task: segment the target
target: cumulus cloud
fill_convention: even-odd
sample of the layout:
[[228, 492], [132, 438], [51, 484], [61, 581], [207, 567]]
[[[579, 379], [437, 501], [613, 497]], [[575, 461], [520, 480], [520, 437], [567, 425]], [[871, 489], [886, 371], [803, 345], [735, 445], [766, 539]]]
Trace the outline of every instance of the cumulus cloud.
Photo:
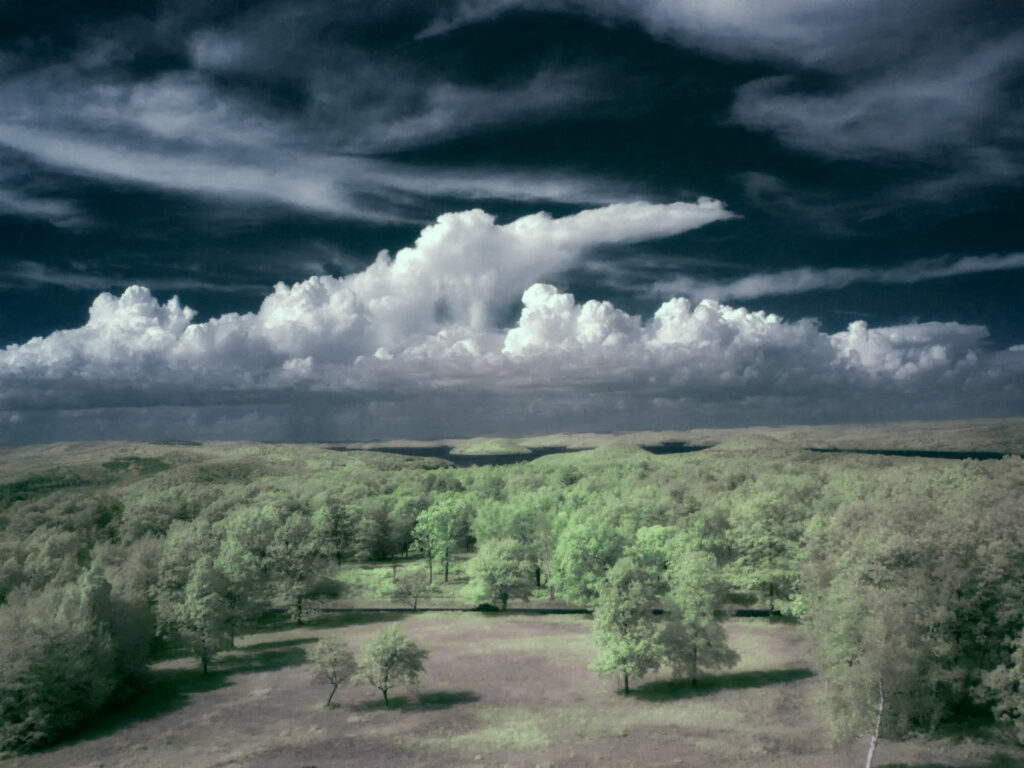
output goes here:
[[915, 283], [935, 279], [1024, 268], [1024, 253], [963, 257], [957, 260], [943, 259], [926, 259], [886, 268], [803, 268], [771, 273], [757, 273], [729, 282], [711, 282], [682, 277], [655, 283], [652, 287], [654, 293], [662, 295], [681, 294], [720, 300], [757, 298], [762, 296], [795, 294], [818, 290], [837, 290], [854, 283]]
[[[104, 293], [94, 302], [87, 325], [10, 347], [3, 355], [4, 371], [21, 376], [51, 380], [71, 375], [90, 380], [105, 379], [107, 368], [119, 372], [132, 361], [146, 361], [145, 367], [175, 379], [207, 378], [216, 386], [232, 384], [237, 371], [245, 370], [246, 381], [265, 385], [280, 374], [293, 379], [314, 365], [307, 357], [327, 365], [347, 365], [368, 354], [387, 359], [392, 349], [409, 352], [425, 342], [458, 334], [484, 334], [494, 330], [495, 317], [515, 302], [526, 286], [567, 269], [589, 248], [599, 244], [632, 242], [681, 233], [732, 216], [720, 202], [704, 198], [694, 203], [653, 204], [643, 203], [616, 204], [557, 219], [545, 213], [532, 214], [501, 226], [481, 209], [441, 215], [436, 223], [424, 229], [413, 246], [401, 249], [393, 257], [384, 251], [366, 270], [345, 277], [317, 276], [290, 286], [279, 283], [254, 314], [228, 314], [201, 324], [192, 323], [193, 312], [174, 300], [161, 306], [146, 287], [132, 286], [119, 298]], [[132, 336], [122, 345], [113, 336], [122, 330]]]
[[[582, 302], [547, 282], [594, 246], [667, 236], [729, 217], [719, 202], [703, 199], [695, 203], [612, 205], [561, 218], [537, 213], [503, 225], [480, 209], [444, 215], [423, 231], [415, 243], [347, 277], [317, 276], [293, 285], [278, 284], [256, 313], [223, 315], [201, 323], [176, 298], [161, 304], [146, 287], [133, 286], [119, 296], [100, 294], [85, 324], [0, 351], [0, 409], [18, 420], [8, 420], [11, 435], [47, 434], [59, 428], [41, 414], [73, 408], [71, 421], [106, 437], [118, 428], [104, 422], [128, 406], [146, 409], [145, 424], [166, 408], [165, 423], [179, 429], [204, 408], [210, 416], [192, 430], [197, 435], [275, 439], [334, 439], [357, 436], [463, 433], [484, 428], [523, 431], [603, 425], [654, 426], [669, 418], [722, 417], [728, 400], [754, 421], [816, 411], [836, 419], [836, 408], [894, 410], [926, 404], [934, 410], [967, 393], [986, 392], [988, 409], [1020, 404], [1018, 352], [989, 353], [985, 327], [933, 322], [874, 329], [857, 320], [844, 332], [828, 335], [812, 320], [787, 321], [779, 316], [706, 299], [671, 298], [647, 318], [629, 314], [606, 301]], [[519, 320], [505, 328], [499, 318], [519, 302]]]

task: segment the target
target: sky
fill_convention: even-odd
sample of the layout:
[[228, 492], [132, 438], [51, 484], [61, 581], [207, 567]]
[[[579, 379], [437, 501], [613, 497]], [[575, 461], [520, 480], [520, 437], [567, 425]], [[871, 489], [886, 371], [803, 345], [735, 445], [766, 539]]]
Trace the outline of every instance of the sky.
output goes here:
[[0, 442], [165, 438], [332, 441], [1024, 416], [1024, 7], [1016, 0], [776, 0], [445, 0], [174, 1], [0, 3]]

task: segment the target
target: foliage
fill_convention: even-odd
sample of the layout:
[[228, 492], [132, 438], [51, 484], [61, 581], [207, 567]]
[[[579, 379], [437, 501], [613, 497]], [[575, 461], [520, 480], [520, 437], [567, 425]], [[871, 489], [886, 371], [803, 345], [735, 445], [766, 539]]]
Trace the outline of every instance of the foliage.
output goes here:
[[530, 562], [525, 559], [521, 545], [511, 539], [493, 539], [484, 543], [467, 567], [470, 580], [466, 590], [474, 602], [499, 603], [503, 611], [507, 608], [508, 600], [514, 598], [527, 599], [532, 589], [529, 579]]
[[733, 667], [740, 658], [726, 643], [726, 634], [721, 621], [725, 613], [726, 586], [713, 555], [695, 547], [692, 539], [684, 534], [677, 534], [665, 544], [668, 555], [665, 577], [667, 584], [665, 623], [660, 640], [663, 647], [663, 661], [671, 666], [676, 677], [685, 676], [695, 682], [700, 671]]
[[385, 706], [389, 706], [389, 691], [396, 686], [403, 685], [414, 686], [418, 684], [420, 676], [423, 671], [423, 662], [429, 654], [401, 632], [395, 624], [375, 634], [365, 648], [360, 667], [360, 676], [382, 692]]
[[349, 681], [357, 672], [358, 666], [354, 656], [348, 645], [342, 638], [335, 636], [320, 639], [310, 653], [310, 660], [314, 665], [314, 674], [316, 679], [324, 681], [330, 684], [332, 688], [324, 707], [330, 708], [334, 696], [339, 686]]
[[624, 693], [629, 694], [629, 677], [638, 677], [660, 667], [663, 653], [654, 619], [653, 611], [657, 604], [656, 587], [648, 572], [636, 565], [632, 559], [627, 557], [619, 560], [607, 574], [602, 586], [594, 613], [593, 636], [599, 652], [591, 667], [600, 674], [620, 673], [623, 677]]
[[200, 662], [205, 675], [208, 670], [208, 666], [217, 654], [232, 647], [233, 639], [231, 610], [225, 595], [227, 588], [227, 580], [215, 567], [210, 555], [203, 555], [196, 564], [179, 599], [170, 600], [162, 606], [161, 618], [165, 629], [170, 629]]
[[6, 605], [0, 606], [0, 674], [0, 750], [20, 751], [42, 745], [59, 737], [104, 706], [114, 694], [139, 675], [144, 665], [148, 637], [139, 642], [125, 606], [112, 594], [110, 584], [96, 571], [85, 572], [75, 583], [49, 587], [36, 594], [22, 593], [13, 595]]
[[606, 572], [620, 556], [625, 545], [625, 538], [617, 526], [616, 510], [603, 503], [599, 496], [579, 508], [569, 512], [566, 522], [561, 526], [552, 559], [552, 577], [557, 593], [568, 601], [583, 605], [592, 604], [597, 597], [600, 583]]
[[839, 737], [853, 737], [869, 729], [876, 714], [879, 686], [885, 697], [880, 732], [886, 737], [902, 737], [914, 732], [930, 732], [976, 698], [993, 698], [999, 712], [1003, 701], [995, 690], [1003, 671], [1012, 669], [1012, 642], [1024, 628], [1021, 601], [1024, 584], [1024, 548], [1018, 502], [1010, 501], [993, 485], [977, 486], [982, 478], [959, 467], [932, 476], [890, 472], [876, 474], [864, 500], [841, 503], [832, 518], [815, 522], [808, 539], [807, 624], [818, 647], [821, 671], [829, 682], [829, 705], [834, 728]]
[[438, 588], [431, 584], [427, 570], [419, 566], [402, 568], [395, 576], [394, 580], [387, 591], [389, 598], [409, 605], [413, 611], [417, 610], [419, 602], [438, 592]]
[[[464, 543], [468, 535], [471, 510], [464, 494], [442, 493], [435, 498], [434, 502], [427, 510], [420, 514], [412, 535], [430, 564], [437, 559], [444, 567], [444, 581], [448, 582], [451, 559], [460, 543]], [[432, 564], [429, 576], [432, 581]]]
[[806, 522], [810, 515], [809, 503], [815, 497], [817, 488], [810, 477], [767, 478], [757, 478], [741, 501], [733, 506], [730, 520], [731, 528], [730, 536], [735, 555], [730, 567], [733, 583], [739, 589], [752, 592], [761, 597], [772, 613], [778, 608], [784, 613], [794, 614], [799, 612], [799, 585], [803, 559], [802, 537]]

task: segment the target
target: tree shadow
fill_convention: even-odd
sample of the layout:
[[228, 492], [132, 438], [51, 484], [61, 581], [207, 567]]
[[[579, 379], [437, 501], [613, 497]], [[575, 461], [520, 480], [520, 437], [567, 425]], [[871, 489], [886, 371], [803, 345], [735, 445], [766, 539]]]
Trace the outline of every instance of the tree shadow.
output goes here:
[[411, 614], [411, 611], [379, 612], [366, 611], [338, 612], [333, 611], [322, 613], [304, 624], [305, 626], [322, 629], [329, 628], [337, 628], [378, 623], [393, 623], [404, 619]]
[[657, 681], [638, 686], [631, 695], [644, 700], [661, 701], [685, 699], [709, 695], [724, 690], [762, 687], [806, 679], [814, 675], [812, 670], [805, 668], [793, 669], [765, 670], [731, 673], [702, 677], [695, 682], [677, 680]]
[[234, 652], [245, 652], [261, 654], [312, 644], [316, 642], [315, 638], [298, 638], [278, 641], [271, 641], [254, 644], [234, 649]]
[[397, 622], [407, 617], [412, 612], [406, 610], [384, 611], [365, 611], [341, 609], [324, 609], [319, 613], [303, 621], [301, 625], [283, 613], [269, 613], [257, 621], [245, 634], [260, 634], [306, 628], [323, 629], [387, 622]]
[[314, 637], [256, 644], [232, 650], [210, 664], [208, 673], [204, 675], [198, 661], [184, 668], [149, 669], [135, 692], [109, 705], [87, 721], [84, 727], [68, 737], [39, 751], [50, 751], [75, 743], [109, 735], [136, 722], [152, 719], [186, 706], [193, 695], [212, 691], [232, 685], [232, 676], [240, 673], [272, 671], [306, 662], [306, 651], [303, 646], [314, 642]]
[[[978, 764], [978, 768], [1019, 768], [1021, 761], [1019, 756], [1014, 756], [1003, 753], [996, 753], [988, 758], [987, 762], [983, 764]], [[959, 768], [958, 765], [946, 763], [911, 764], [901, 763], [886, 763], [878, 766], [877, 768]]]
[[402, 710], [407, 711], [440, 710], [447, 709], [462, 704], [474, 703], [480, 700], [480, 696], [473, 691], [437, 691], [415, 695], [411, 694], [401, 695], [389, 695], [389, 703], [386, 707], [382, 696], [372, 699], [365, 700], [351, 705], [352, 709], [358, 711], [381, 711]]
[[480, 696], [472, 691], [438, 691], [438, 692], [419, 694], [416, 707], [422, 709], [429, 709], [434, 710], [447, 709], [460, 704], [474, 703], [480, 700]]
[[367, 711], [394, 711], [408, 708], [410, 704], [410, 700], [408, 696], [400, 695], [389, 695], [389, 702], [386, 706], [382, 696], [366, 700], [354, 704], [350, 707], [356, 711], [366, 712]]

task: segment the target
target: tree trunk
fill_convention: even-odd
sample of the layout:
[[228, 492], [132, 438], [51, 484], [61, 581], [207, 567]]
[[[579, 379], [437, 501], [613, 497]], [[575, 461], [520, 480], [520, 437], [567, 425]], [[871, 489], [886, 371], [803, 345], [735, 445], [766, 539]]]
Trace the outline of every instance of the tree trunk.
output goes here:
[[541, 570], [539, 566], [535, 566], [535, 577], [536, 585], [539, 589], [542, 585], [541, 580]]
[[382, 689], [382, 691], [386, 707], [389, 707], [389, 702], [387, 689]]
[[428, 583], [432, 585], [432, 554], [427, 554], [428, 566]]
[[545, 580], [547, 585], [549, 596], [549, 600], [555, 600], [555, 593], [551, 578], [551, 573], [548, 553], [545, 551], [544, 567], [545, 569]]
[[629, 678], [628, 674], [623, 673], [624, 689], [624, 694], [628, 696], [630, 692], [629, 689]]
[[302, 625], [302, 616], [303, 596], [301, 595], [297, 595], [295, 603], [295, 607], [296, 625]]
[[880, 726], [883, 712], [884, 696], [882, 681], [880, 677], [878, 684], [878, 706], [875, 727], [870, 741], [865, 764], [865, 768], [871, 768], [878, 740], [880, 730]]
[[444, 561], [444, 582], [448, 584], [449, 576], [449, 558], [446, 554]]
[[333, 697], [338, 689], [338, 684], [334, 684], [334, 685], [325, 705], [325, 708], [330, 708], [332, 701]]
[[205, 676], [208, 672], [208, 659], [205, 655], [200, 658], [203, 673]]

